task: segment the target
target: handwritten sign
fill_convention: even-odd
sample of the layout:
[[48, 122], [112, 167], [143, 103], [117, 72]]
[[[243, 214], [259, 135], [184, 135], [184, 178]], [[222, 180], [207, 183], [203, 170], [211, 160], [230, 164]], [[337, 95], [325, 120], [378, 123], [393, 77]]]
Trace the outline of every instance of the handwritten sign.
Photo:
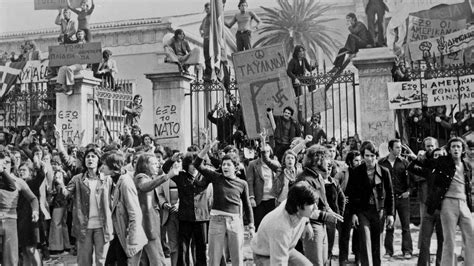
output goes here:
[[162, 139], [179, 138], [180, 128], [181, 130], [180, 120], [177, 113], [177, 105], [165, 105], [163, 106], [158, 106], [155, 111], [155, 122], [154, 127], [155, 137], [158, 139]]
[[70, 44], [53, 46], [49, 46], [49, 67], [70, 65], [79, 64], [92, 64], [101, 62], [102, 58], [102, 51], [100, 42], [94, 42], [92, 43], [74, 44]]
[[41, 82], [47, 82], [46, 76], [48, 72], [49, 66], [48, 68], [49, 62], [49, 60], [31, 60], [33, 61], [28, 61], [23, 69], [20, 74], [19, 77], [18, 83], [22, 83]]
[[421, 98], [420, 81], [405, 81], [403, 82], [391, 82], [387, 83], [388, 94], [389, 106], [390, 109], [402, 109], [421, 108], [422, 96]]
[[434, 56], [447, 55], [465, 49], [474, 45], [474, 26], [472, 26], [467, 29], [460, 30], [449, 34], [429, 39], [411, 42], [409, 44], [410, 53], [413, 60], [421, 60], [425, 57], [436, 55]]
[[[258, 133], [264, 127], [271, 130], [270, 121], [267, 116], [267, 109], [272, 107], [274, 115], [281, 115], [284, 108], [290, 106], [296, 111], [294, 90], [286, 73], [287, 62], [283, 46], [280, 44], [245, 51], [233, 54], [233, 59], [236, 78], [239, 84], [239, 90], [244, 116], [244, 120], [249, 138], [258, 138]], [[269, 134], [273, 134], [272, 130]]]
[[440, 19], [436, 19], [422, 18], [410, 15], [408, 19], [408, 32], [407, 41], [410, 42], [424, 40], [449, 34], [459, 30], [465, 27], [466, 23], [466, 19], [458, 20]]
[[[437, 106], [462, 103], [469, 103], [474, 102], [474, 75], [461, 76], [458, 81], [457, 77], [441, 78], [427, 80], [419, 81], [395, 82], [391, 82], [387, 83], [389, 98], [389, 103], [390, 109], [402, 109], [417, 108], [421, 107], [421, 100], [424, 99], [426, 106]], [[424, 96], [420, 96], [422, 92]]]
[[[63, 8], [67, 8], [67, 0], [34, 0], [34, 9], [37, 10], [57, 10]], [[71, 7], [75, 8], [79, 8], [81, 6], [82, 0], [70, 0]]]
[[58, 127], [62, 134], [63, 141], [67, 144], [81, 145], [82, 137], [80, 130], [80, 113], [75, 110], [58, 110], [57, 112], [56, 123]]

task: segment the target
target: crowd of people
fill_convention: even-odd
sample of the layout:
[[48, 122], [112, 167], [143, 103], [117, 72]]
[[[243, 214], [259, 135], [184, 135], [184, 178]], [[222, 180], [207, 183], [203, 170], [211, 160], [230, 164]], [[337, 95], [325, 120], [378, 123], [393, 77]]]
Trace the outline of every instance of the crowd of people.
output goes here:
[[[294, 110], [288, 106], [279, 117], [270, 109], [268, 115], [274, 136], [269, 136], [270, 129], [263, 129], [258, 140], [253, 142], [256, 152], [251, 156], [243, 154], [242, 147], [237, 146], [231, 130], [222, 130], [213, 141], [208, 131], [203, 128], [204, 147], [194, 145], [183, 151], [161, 146], [148, 134], [142, 134], [134, 116], [141, 113], [141, 97], [137, 95], [124, 112], [129, 116], [120, 140], [78, 147], [73, 145], [65, 147], [60, 131], [46, 121], [41, 128], [25, 129], [19, 134], [12, 134], [0, 149], [0, 221], [2, 236], [2, 265], [38, 264], [51, 259], [51, 254], [75, 253], [79, 265], [137, 265], [165, 265], [166, 257], [170, 257], [172, 265], [223, 265], [229, 261], [234, 265], [243, 265], [244, 236], [250, 238], [255, 265], [323, 265], [332, 259], [334, 246], [339, 245], [339, 263], [348, 263], [351, 245], [357, 263], [364, 265], [381, 265], [381, 235], [385, 231], [384, 248], [386, 257], [394, 256], [394, 220], [398, 213], [401, 225], [403, 258], [410, 259], [414, 253], [410, 225], [410, 192], [417, 187], [419, 193], [421, 224], [418, 245], [418, 265], [429, 265], [431, 235], [436, 227], [438, 246], [436, 265], [455, 265], [456, 225], [460, 227], [465, 251], [473, 249], [472, 187], [471, 183], [474, 143], [455, 136], [441, 147], [433, 136], [423, 139], [423, 149], [416, 154], [398, 139], [388, 141], [389, 155], [379, 158], [377, 148], [370, 140], [361, 141], [357, 136], [349, 138], [344, 148], [327, 141], [325, 134], [320, 134], [319, 115], [314, 115], [311, 121], [301, 124], [294, 117]], [[472, 253], [466, 252], [463, 257], [467, 266], [474, 263]]]

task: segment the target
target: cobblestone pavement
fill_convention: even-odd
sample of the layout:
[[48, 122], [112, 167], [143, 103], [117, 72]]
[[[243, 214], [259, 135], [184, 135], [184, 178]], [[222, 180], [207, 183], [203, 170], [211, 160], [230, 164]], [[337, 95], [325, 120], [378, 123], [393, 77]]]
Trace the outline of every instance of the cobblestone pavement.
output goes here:
[[[412, 237], [413, 241], [414, 253], [412, 258], [408, 260], [404, 259], [402, 255], [401, 248], [401, 229], [395, 230], [394, 245], [395, 253], [393, 257], [389, 259], [382, 258], [382, 265], [406, 266], [411, 265], [416, 265], [417, 260], [418, 256], [418, 251], [417, 247], [419, 228], [411, 225]], [[48, 266], [53, 265], [76, 266], [76, 258], [73, 256], [68, 254], [60, 257], [55, 256], [55, 262], [43, 264]], [[253, 265], [252, 258], [252, 253], [249, 245], [249, 241], [247, 239], [244, 246], [245, 264], [246, 266]], [[436, 239], [434, 233], [431, 243], [431, 254], [432, 261], [434, 261], [436, 250]], [[339, 265], [337, 255], [339, 252], [336, 244], [332, 254], [335, 254], [332, 263], [333, 266]], [[458, 231], [457, 238], [457, 248], [456, 250], [457, 254], [460, 254], [461, 241], [461, 236]], [[354, 261], [354, 257], [351, 254], [350, 260]], [[384, 254], [384, 248], [382, 247], [381, 253]], [[169, 258], [167, 259], [168, 266], [170, 264]], [[463, 263], [459, 263], [458, 265], [463, 265]], [[227, 265], [231, 265], [230, 263]]]

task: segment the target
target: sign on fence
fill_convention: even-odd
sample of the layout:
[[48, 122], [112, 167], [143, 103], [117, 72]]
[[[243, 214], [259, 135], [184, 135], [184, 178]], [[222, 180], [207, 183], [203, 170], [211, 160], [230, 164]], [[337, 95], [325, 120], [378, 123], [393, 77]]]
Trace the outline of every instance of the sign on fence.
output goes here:
[[[34, 9], [37, 10], [57, 10], [63, 8], [67, 8], [67, 0], [34, 0]], [[76, 8], [80, 7], [83, 0], [70, 0], [71, 7]]]
[[[462, 103], [469, 103], [474, 102], [474, 75], [465, 76], [459, 77], [459, 82], [457, 77], [438, 78], [427, 80], [422, 80], [421, 85], [419, 80], [415, 81], [397, 82], [391, 82], [387, 83], [389, 98], [389, 109], [400, 109], [421, 108], [421, 99], [426, 99], [426, 104], [423, 104], [428, 107]], [[424, 96], [420, 96], [422, 92]]]
[[21, 72], [19, 76], [19, 83], [25, 84], [23, 83], [40, 82], [48, 82], [48, 79], [46, 77], [48, 70], [49, 60], [46, 59], [46, 60], [39, 61], [41, 60], [33, 60], [27, 61], [25, 66]]
[[72, 65], [77, 64], [92, 64], [101, 62], [102, 58], [102, 51], [100, 42], [92, 42], [94, 43], [73, 44], [69, 44], [53, 46], [49, 46], [49, 67], [60, 66]]
[[289, 106], [296, 110], [295, 101], [295, 95], [289, 79], [286, 73], [287, 61], [285, 57], [286, 52], [281, 44], [257, 48], [233, 54], [233, 60], [235, 71], [236, 79], [239, 85], [239, 90], [247, 133], [250, 139], [258, 138], [258, 134], [263, 128], [267, 128], [272, 132], [269, 120], [267, 116], [267, 108], [273, 108], [274, 115], [280, 115], [285, 107]]
[[438, 56], [443, 55], [447, 55], [465, 49], [474, 45], [474, 26], [472, 26], [467, 29], [460, 30], [449, 34], [433, 38], [411, 42], [408, 44], [412, 60], [421, 60], [425, 57]]
[[408, 32], [407, 41], [410, 42], [429, 39], [440, 36], [449, 34], [459, 30], [465, 27], [466, 23], [466, 19], [458, 20], [440, 19], [436, 19], [422, 18], [410, 15], [408, 21]]

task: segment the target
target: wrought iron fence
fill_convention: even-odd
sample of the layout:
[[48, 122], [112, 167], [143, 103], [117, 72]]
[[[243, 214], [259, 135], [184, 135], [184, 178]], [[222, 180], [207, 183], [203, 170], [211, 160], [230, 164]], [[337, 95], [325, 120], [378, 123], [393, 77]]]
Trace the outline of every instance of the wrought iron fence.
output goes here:
[[[326, 73], [320, 73], [308, 76], [298, 77], [302, 86], [301, 95], [295, 99], [298, 107], [298, 116], [300, 123], [309, 134], [316, 135], [315, 128], [311, 122], [311, 117], [315, 114], [320, 114], [319, 128], [323, 129], [325, 133], [324, 139], [332, 140], [333, 138], [339, 141], [358, 133], [357, 123], [358, 119], [357, 114], [357, 99], [358, 91], [354, 73], [347, 71], [337, 76]], [[235, 80], [231, 80], [228, 90], [218, 81], [206, 82], [197, 80], [191, 83], [191, 87], [189, 95], [191, 100], [191, 132], [193, 144], [202, 145], [199, 132], [199, 128], [211, 128], [210, 136], [214, 138], [217, 134], [217, 130], [223, 130], [212, 124], [207, 117], [217, 102], [222, 107], [230, 103], [226, 96], [228, 94], [232, 95], [239, 99], [238, 86]], [[238, 112], [240, 105], [231, 102], [231, 111]], [[243, 121], [239, 115], [236, 119], [238, 128], [243, 126]], [[233, 140], [241, 136], [239, 130], [234, 130], [235, 135]]]
[[[423, 148], [423, 139], [429, 135], [438, 139], [440, 146], [444, 145], [451, 136], [465, 136], [471, 133], [474, 128], [474, 120], [471, 116], [473, 109], [471, 96], [472, 90], [468, 84], [462, 84], [461, 79], [474, 74], [474, 65], [462, 64], [445, 66], [434, 63], [427, 63], [423, 61], [409, 63], [404, 73], [404, 75], [401, 81], [417, 81], [420, 88], [421, 100], [419, 108], [401, 110], [397, 110], [396, 114], [399, 121], [400, 134], [409, 144], [415, 151]], [[457, 96], [457, 103], [453, 104], [434, 106], [428, 106], [427, 99], [427, 90], [421, 85], [424, 81], [438, 79], [442, 82], [447, 79], [456, 81], [455, 87]], [[469, 93], [469, 97], [465, 98], [462, 94]]]

